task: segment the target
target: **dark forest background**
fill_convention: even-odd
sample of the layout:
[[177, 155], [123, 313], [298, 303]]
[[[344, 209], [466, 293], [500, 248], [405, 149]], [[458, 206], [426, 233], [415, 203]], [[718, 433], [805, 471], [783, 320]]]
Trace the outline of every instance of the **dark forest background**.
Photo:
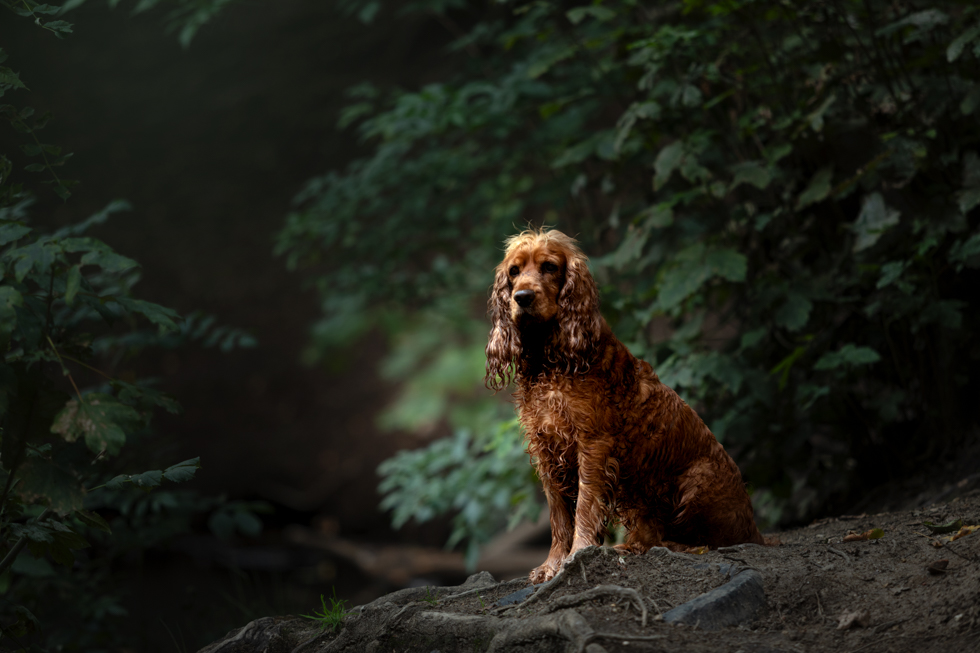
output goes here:
[[[169, 6], [133, 16], [131, 6], [91, 2], [71, 12], [74, 32], [61, 39], [2, 8], [0, 46], [31, 93], [0, 98], [54, 112], [43, 138], [75, 154], [62, 170], [79, 184], [66, 202], [42, 186], [30, 211], [32, 227], [50, 231], [85, 219], [119, 197], [133, 205], [88, 232], [142, 265], [139, 296], [188, 314], [200, 311], [255, 338], [258, 346], [225, 352], [205, 341], [151, 347], [119, 366], [131, 378], [157, 378], [159, 388], [178, 398], [184, 413], [156, 415], [151, 443], [141, 445], [144, 465], [119, 471], [136, 472], [199, 456], [203, 468], [191, 485], [200, 496], [266, 501], [275, 510], [261, 514], [269, 538], [283, 525], [324, 516], [346, 537], [442, 545], [446, 529], [392, 531], [389, 517], [378, 509], [376, 465], [402, 447], [416, 445], [417, 438], [378, 431], [375, 418], [394, 390], [376, 374], [384, 343], [376, 333], [326, 366], [311, 366], [301, 361], [320, 302], [308, 283], [273, 254], [274, 241], [295, 194], [310, 176], [344, 165], [361, 147], [354, 135], [335, 129], [346, 88], [367, 79], [410, 87], [431, 80], [453, 62], [441, 49], [448, 39], [444, 28], [422, 18], [381, 16], [370, 28], [326, 2], [239, 2], [228, 7], [185, 48], [167, 29]], [[243, 620], [271, 611], [311, 611], [334, 583], [345, 598], [386, 590], [338, 559], [339, 580], [330, 561], [318, 577], [321, 554], [293, 559], [273, 540], [267, 558], [240, 561], [184, 535], [182, 554], [168, 553], [174, 536], [112, 551], [118, 581], [91, 585], [87, 597], [110, 596], [134, 618], [87, 610], [80, 620], [63, 611], [66, 604], [85, 602], [74, 594], [37, 616], [53, 640], [84, 647], [119, 641], [141, 650], [195, 650]], [[211, 509], [183, 510], [173, 531], [191, 529], [213, 539], [207, 524]], [[0, 151], [22, 158], [20, 135], [8, 126], [0, 137]], [[297, 565], [310, 577], [298, 594], [284, 588]], [[63, 589], [47, 585], [40, 594], [42, 604]], [[21, 171], [16, 181], [36, 182]], [[212, 574], [214, 566], [232, 573]]]
[[76, 650], [194, 650], [255, 616], [309, 611], [333, 591], [357, 604], [403, 583], [435, 581], [410, 562], [379, 563], [381, 545], [417, 561], [447, 542], [472, 570], [485, 546], [509, 525], [537, 519], [541, 503], [510, 407], [482, 387], [486, 291], [505, 236], [546, 223], [575, 235], [591, 257], [607, 318], [624, 341], [700, 412], [743, 469], [760, 523], [772, 529], [857, 505], [886, 484], [948, 459], [976, 439], [976, 270], [978, 266], [980, 14], [969, 2], [725, 1], [487, 4], [281, 1], [70, 2], [68, 13], [33, 1], [1, 1], [0, 110], [7, 124], [0, 132], [0, 298], [2, 446], [0, 647]]

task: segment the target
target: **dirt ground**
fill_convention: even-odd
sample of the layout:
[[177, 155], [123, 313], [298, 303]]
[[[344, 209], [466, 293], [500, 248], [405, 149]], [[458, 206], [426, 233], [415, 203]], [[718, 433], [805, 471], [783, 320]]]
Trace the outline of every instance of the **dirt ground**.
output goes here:
[[[538, 651], [634, 652], [639, 651], [803, 652], [972, 651], [980, 647], [980, 532], [957, 528], [980, 523], [980, 489], [972, 489], [947, 502], [924, 508], [876, 514], [847, 515], [817, 521], [805, 527], [780, 533], [778, 546], [743, 545], [700, 554], [670, 552], [659, 547], [641, 556], [622, 556], [608, 548], [592, 550], [565, 568], [555, 584], [516, 605], [502, 606], [497, 602], [527, 585], [522, 579], [498, 583], [485, 572], [454, 588], [407, 588], [350, 611], [339, 632], [319, 631], [307, 620], [285, 617], [257, 621], [204, 649], [201, 653], [240, 653], [263, 650], [302, 653], [333, 651], [369, 652]], [[763, 579], [767, 605], [756, 620], [716, 631], [664, 622], [659, 615], [728, 582], [722, 564], [758, 570]], [[865, 533], [881, 528], [879, 538], [847, 541], [847, 535]], [[950, 533], [935, 533], [927, 524], [946, 525], [959, 521]]]

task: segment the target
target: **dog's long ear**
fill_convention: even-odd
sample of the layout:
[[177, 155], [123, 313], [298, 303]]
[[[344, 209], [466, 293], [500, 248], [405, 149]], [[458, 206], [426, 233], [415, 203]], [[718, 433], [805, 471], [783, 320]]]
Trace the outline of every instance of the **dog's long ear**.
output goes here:
[[492, 327], [486, 349], [486, 368], [485, 385], [492, 390], [502, 390], [511, 383], [515, 375], [515, 359], [520, 355], [520, 339], [518, 331], [511, 317], [510, 304], [511, 288], [507, 273], [508, 266], [506, 259], [496, 269], [495, 279], [488, 302], [488, 312], [492, 323]]
[[577, 251], [568, 251], [566, 260], [565, 281], [558, 298], [559, 333], [557, 338], [558, 352], [568, 364], [570, 372], [583, 371], [588, 368], [587, 359], [600, 334], [601, 324], [597, 286], [588, 268], [586, 257]]

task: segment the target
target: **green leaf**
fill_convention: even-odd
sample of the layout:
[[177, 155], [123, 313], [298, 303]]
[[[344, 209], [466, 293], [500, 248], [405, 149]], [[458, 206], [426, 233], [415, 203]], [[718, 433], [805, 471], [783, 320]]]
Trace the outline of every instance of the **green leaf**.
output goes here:
[[768, 168], [763, 162], [753, 161], [748, 161], [731, 166], [730, 170], [733, 172], [733, 180], [728, 190], [733, 190], [742, 183], [748, 183], [761, 190], [765, 189], [770, 183], [772, 179], [772, 175]]
[[46, 240], [42, 239], [6, 253], [7, 260], [15, 260], [14, 267], [15, 278], [21, 283], [33, 268], [40, 274], [47, 274], [62, 253], [61, 247]]
[[876, 192], [864, 197], [859, 215], [852, 227], [857, 236], [853, 249], [854, 252], [859, 252], [871, 247], [876, 243], [883, 233], [899, 222], [900, 212], [886, 205], [880, 193]]
[[641, 212], [636, 218], [636, 220], [643, 220], [642, 225], [644, 229], [659, 229], [668, 227], [673, 224], [674, 220], [673, 210], [669, 203], [661, 203], [650, 207]]
[[19, 524], [15, 523], [8, 526], [9, 530], [11, 536], [18, 539], [23, 537], [33, 542], [44, 544], [50, 544], [54, 542], [54, 534], [49, 525], [53, 522], [47, 521], [42, 523], [37, 523]]
[[158, 487], [163, 479], [163, 472], [159, 470], [152, 470], [138, 474], [130, 475], [129, 480], [138, 487], [146, 489]]
[[957, 60], [966, 46], [980, 35], [980, 23], [968, 29], [950, 43], [946, 52], [948, 61], [953, 62]]
[[980, 203], [980, 186], [960, 191], [957, 195], [958, 204], [961, 212], [966, 213], [968, 212]]
[[91, 393], [78, 400], [69, 400], [63, 410], [58, 413], [51, 428], [52, 433], [60, 434], [66, 441], [71, 442], [83, 437], [90, 450], [97, 453], [105, 451], [111, 455], [118, 453], [126, 438], [124, 426], [130, 426], [140, 422], [140, 414], [131, 407], [118, 402], [110, 395], [98, 393]]
[[616, 17], [616, 12], [608, 8], [601, 5], [587, 5], [589, 6], [577, 7], [566, 12], [566, 16], [571, 23], [576, 24], [580, 23], [586, 16], [591, 16], [601, 22], [604, 22]]
[[31, 228], [25, 226], [14, 222], [5, 222], [0, 225], [0, 247], [18, 240], [26, 234], [31, 232]]
[[105, 484], [105, 488], [109, 490], [117, 491], [125, 489], [126, 483], [129, 482], [129, 475], [122, 474], [114, 477]]
[[62, 10], [62, 6], [54, 6], [47, 4], [40, 4], [32, 7], [32, 13], [36, 14], [49, 15], [54, 15], [58, 13]]
[[659, 284], [657, 304], [660, 310], [670, 310], [678, 305], [691, 294], [700, 288], [703, 283], [710, 277], [711, 268], [704, 263], [704, 254], [705, 248], [703, 244], [698, 243], [679, 252], [674, 260], [676, 265], [667, 271]]
[[833, 174], [833, 166], [826, 166], [817, 171], [811, 179], [807, 187], [798, 198], [796, 204], [796, 211], [799, 211], [810, 205], [823, 200], [830, 193]]
[[827, 111], [836, 100], [836, 96], [832, 94], [828, 98], [824, 100], [819, 107], [808, 115], [807, 119], [810, 124], [812, 130], [816, 132], [821, 132], [824, 124], [824, 118]]
[[882, 358], [874, 349], [848, 343], [835, 352], [826, 352], [814, 365], [813, 370], [829, 370], [844, 367], [852, 367], [876, 363]]
[[790, 331], [797, 331], [803, 328], [807, 324], [812, 307], [812, 302], [806, 297], [800, 293], [796, 292], [792, 292], [787, 295], [786, 301], [776, 311], [774, 317], [776, 324]]
[[17, 615], [17, 620], [14, 624], [6, 626], [6, 629], [11, 631], [15, 637], [22, 637], [40, 630], [42, 625], [32, 612], [22, 605], [18, 605], [13, 608], [13, 613]]
[[23, 305], [23, 299], [21, 293], [11, 286], [3, 285], [0, 288], [0, 350], [5, 351], [15, 329], [17, 322], [17, 316], [16, 307]]
[[[976, 258], [980, 253], [980, 232], [965, 240], [956, 241], [950, 249], [949, 256], [949, 261], [957, 265], [957, 270], [961, 270], [965, 266], [973, 268], [980, 267], [980, 263]], [[0, 303], [0, 309], [2, 309], [2, 303]]]
[[58, 521], [48, 521], [46, 523], [53, 532], [55, 543], [59, 542], [71, 549], [75, 549], [88, 548], [90, 545], [87, 540], [68, 526]]
[[578, 48], [574, 44], [569, 46], [553, 49], [545, 53], [528, 66], [526, 74], [529, 79], [536, 79], [542, 76], [546, 73], [556, 64], [573, 56]]
[[747, 271], [747, 260], [746, 256], [730, 248], [718, 248], [709, 250], [705, 259], [713, 274], [721, 277], [729, 281], [738, 282], [744, 282]]
[[938, 525], [928, 521], [922, 523], [929, 529], [931, 535], [937, 535], [946, 534], [959, 531], [964, 524], [962, 519], [958, 519], [945, 525]]
[[875, 33], [876, 37], [886, 36], [907, 28], [912, 28], [909, 34], [904, 39], [905, 43], [917, 40], [925, 33], [937, 26], [947, 23], [950, 16], [937, 9], [926, 9], [911, 14], [897, 21], [878, 29]]
[[959, 106], [960, 111], [964, 115], [971, 115], [980, 104], [980, 84], [974, 84], [972, 87], [964, 97]]
[[662, 188], [669, 180], [672, 174], [679, 166], [684, 156], [684, 145], [683, 141], [677, 140], [659, 151], [654, 164], [655, 171], [654, 184], [654, 190], [656, 191]]
[[121, 305], [128, 311], [142, 314], [145, 317], [151, 322], [160, 326], [167, 330], [174, 331], [178, 330], [177, 322], [181, 319], [178, 313], [172, 309], [146, 301], [124, 297], [116, 297], [115, 301]]
[[551, 168], [560, 168], [581, 162], [591, 156], [595, 153], [598, 139], [597, 135], [594, 134], [581, 141], [563, 150], [551, 163]]
[[67, 252], [85, 252], [80, 261], [81, 265], [97, 265], [107, 272], [114, 273], [122, 272], [138, 266], [136, 261], [116, 253], [106, 244], [94, 238], [88, 237], [65, 238], [61, 244]]
[[894, 261], [882, 265], [881, 270], [881, 275], [876, 285], [876, 289], [884, 288], [898, 280], [911, 263], [904, 261]]
[[80, 265], [72, 265], [69, 269], [66, 281], [66, 287], [64, 296], [64, 300], [68, 305], [72, 304], [81, 284], [81, 278]]
[[60, 20], [58, 21], [52, 21], [47, 23], [43, 23], [42, 26], [46, 29], [53, 31], [59, 38], [64, 33], [71, 33], [73, 24], [67, 22], [67, 21]]
[[645, 102], [634, 102], [620, 118], [617, 123], [618, 130], [613, 145], [615, 152], [619, 153], [621, 150], [637, 121], [644, 119], [655, 119], [659, 117], [661, 113], [661, 107], [656, 101], [647, 101]]
[[39, 457], [32, 457], [27, 460], [18, 471], [20, 482], [16, 487], [17, 494], [25, 504], [38, 504], [47, 506], [60, 515], [65, 515], [82, 507], [83, 495], [80, 482], [73, 474], [50, 461]]
[[750, 349], [756, 346], [768, 333], [768, 329], [764, 327], [762, 327], [746, 332], [742, 336], [740, 342], [740, 348], [745, 349]]
[[[124, 200], [117, 199], [110, 202], [102, 209], [79, 223], [68, 225], [57, 230], [53, 235], [56, 238], [67, 238], [71, 236], [80, 236], [92, 226], [105, 223], [110, 216], [115, 213], [132, 209], [131, 204]], [[78, 249], [70, 249], [66, 251], [87, 251], [95, 246], [93, 241], [87, 240], [78, 241], [79, 244]]]
[[680, 251], [674, 259], [674, 266], [667, 270], [660, 282], [657, 303], [657, 309], [665, 311], [673, 309], [702, 286], [711, 276], [719, 276], [730, 281], [737, 282], [744, 281], [748, 262], [745, 256], [729, 248], [719, 248], [708, 250], [701, 242]]
[[20, 88], [27, 88], [22, 82], [17, 74], [9, 68], [0, 65], [0, 84], [6, 85], [15, 89]]
[[199, 457], [190, 459], [174, 465], [163, 471], [163, 477], [170, 481], [178, 483], [187, 481], [193, 478], [196, 472], [201, 466]]
[[100, 530], [108, 534], [112, 533], [111, 529], [107, 521], [97, 513], [81, 509], [76, 509], [74, 512], [75, 517], [88, 527]]

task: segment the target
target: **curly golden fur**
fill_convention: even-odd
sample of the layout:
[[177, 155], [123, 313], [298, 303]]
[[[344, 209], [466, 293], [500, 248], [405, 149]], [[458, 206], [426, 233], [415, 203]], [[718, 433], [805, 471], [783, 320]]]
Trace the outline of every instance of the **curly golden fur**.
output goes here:
[[662, 384], [649, 364], [634, 357], [614, 335], [599, 311], [598, 291], [584, 256], [573, 239], [555, 229], [524, 232], [507, 240], [505, 257], [497, 268], [489, 304], [492, 327], [487, 348], [486, 384], [497, 391], [516, 381], [516, 402], [531, 455], [548, 501], [553, 541], [548, 559], [530, 574], [530, 582], [539, 583], [554, 577], [567, 556], [586, 546], [599, 544], [606, 525], [616, 519], [626, 527], [626, 541], [617, 547], [638, 554], [658, 545], [723, 546], [746, 542], [763, 543], [738, 467], [696, 413], [673, 390]]

